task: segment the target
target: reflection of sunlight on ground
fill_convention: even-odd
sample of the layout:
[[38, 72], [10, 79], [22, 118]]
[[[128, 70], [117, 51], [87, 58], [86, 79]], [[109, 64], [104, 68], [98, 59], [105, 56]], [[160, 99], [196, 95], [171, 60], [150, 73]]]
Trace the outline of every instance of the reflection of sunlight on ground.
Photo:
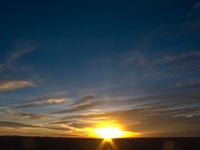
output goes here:
[[96, 150], [118, 150], [117, 146], [115, 144], [112, 140], [113, 139], [104, 139], [97, 148]]

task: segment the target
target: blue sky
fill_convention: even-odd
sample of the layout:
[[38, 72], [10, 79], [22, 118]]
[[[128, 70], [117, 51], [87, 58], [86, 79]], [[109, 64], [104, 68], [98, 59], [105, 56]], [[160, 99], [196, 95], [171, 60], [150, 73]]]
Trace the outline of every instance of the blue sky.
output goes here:
[[158, 0], [92, 1], [56, 1], [50, 0], [34, 1], [17, 0], [1, 1], [0, 57], [0, 125], [4, 130], [0, 131], [0, 135], [23, 135], [77, 137], [88, 137], [92, 129], [102, 124], [115, 124], [125, 131], [129, 131], [140, 137], [175, 136], [199, 136], [200, 131], [198, 126], [200, 122], [200, 92], [200, 79], [199, 74], [200, 64], [199, 60], [200, 56], [200, 1], [194, 0], [181, 1], [177, 0]]

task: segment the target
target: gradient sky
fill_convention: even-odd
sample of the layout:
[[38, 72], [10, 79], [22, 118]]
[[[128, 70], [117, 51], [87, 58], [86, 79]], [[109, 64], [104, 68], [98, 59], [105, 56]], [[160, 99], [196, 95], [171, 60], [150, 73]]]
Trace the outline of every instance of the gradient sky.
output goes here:
[[134, 136], [144, 137], [187, 136], [200, 136], [200, 130], [200, 41], [200, 1], [194, 0], [126, 0], [121, 1], [101, 0], [87, 0], [83, 1], [77, 0], [70, 1], [58, 0], [2, 0], [0, 6], [1, 23], [0, 30], [0, 135], [52, 136], [71, 137], [90, 137], [94, 128], [111, 125], [118, 126], [124, 131], [128, 131]]

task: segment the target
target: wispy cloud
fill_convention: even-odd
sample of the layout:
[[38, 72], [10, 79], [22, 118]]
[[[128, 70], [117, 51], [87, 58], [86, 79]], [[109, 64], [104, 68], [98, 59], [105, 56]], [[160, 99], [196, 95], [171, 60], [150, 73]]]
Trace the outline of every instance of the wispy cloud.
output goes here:
[[3, 109], [7, 111], [3, 113], [0, 115], [0, 117], [9, 118], [25, 119], [45, 119], [49, 118], [49, 116], [44, 114], [39, 113], [41, 114], [39, 114], [26, 112], [21, 112], [21, 110], [14, 110], [10, 107], [0, 107], [0, 110], [4, 110]]
[[132, 52], [127, 52], [123, 54], [122, 55], [121, 60], [121, 64], [124, 66], [141, 67], [147, 67], [154, 66], [167, 63], [171, 63], [175, 61], [179, 61], [184, 62], [183, 64], [190, 62], [195, 62], [200, 56], [200, 52], [198, 51], [191, 51], [187, 53], [183, 53], [178, 55], [172, 55], [162, 56], [156, 57], [158, 56], [154, 55], [150, 57], [137, 51], [130, 51]]
[[44, 114], [41, 114], [27, 113], [18, 112], [14, 114], [10, 114], [11, 117], [16, 117], [14, 116], [23, 118], [28, 119], [46, 119], [50, 117]]
[[14, 90], [23, 88], [27, 87], [31, 87], [35, 86], [35, 84], [29, 81], [0, 81], [0, 93], [3, 92]]
[[44, 114], [40, 114], [42, 113], [38, 114], [25, 112], [24, 113], [19, 111], [15, 111], [15, 112], [10, 113], [6, 115], [0, 115], [1, 117], [12, 118], [28, 119], [46, 119], [50, 117]]
[[190, 103], [194, 100], [198, 100], [200, 98], [199, 94], [200, 94], [198, 91], [194, 91], [192, 92], [181, 92], [173, 93], [163, 94], [159, 94], [143, 96], [138, 97], [130, 99], [124, 99], [113, 101], [110, 102], [111, 105], [130, 105], [130, 106], [134, 105], [134, 107], [144, 106], [149, 105], [154, 105], [159, 103], [165, 105], [165, 103], [171, 105], [172, 103], [175, 104], [180, 104], [184, 105], [186, 103]]
[[0, 110], [6, 109], [4, 110], [9, 111], [13, 108], [9, 107], [0, 107]]
[[0, 126], [3, 127], [15, 127], [13, 128], [22, 127], [30, 127], [35, 128], [39, 128], [42, 126], [28, 124], [16, 122], [8, 121], [0, 121]]
[[94, 95], [93, 94], [89, 94], [85, 96], [80, 99], [80, 100], [73, 104], [74, 105], [80, 104], [84, 102], [88, 101], [94, 98]]
[[64, 96], [67, 94], [64, 92], [57, 92], [55, 93], [48, 94], [46, 95], [42, 95], [38, 97], [37, 97], [34, 99], [20, 102], [18, 103], [28, 103], [33, 102], [44, 101], [48, 99], [59, 98]]
[[85, 103], [74, 107], [59, 111], [53, 113], [59, 114], [60, 113], [68, 113], [81, 111], [96, 107], [104, 104], [108, 102], [104, 100], [101, 101], [96, 101], [88, 103]]
[[103, 112], [95, 113], [97, 112], [93, 113], [88, 113], [76, 115], [68, 116], [69, 117], [64, 117], [60, 120], [73, 119], [79, 119], [94, 118], [105, 117], [109, 116], [110, 113], [116, 113], [114, 112]]
[[174, 89], [177, 88], [189, 88], [196, 87], [200, 87], [200, 80], [197, 79], [195, 80], [184, 81], [180, 82], [174, 83], [170, 85], [169, 86]]
[[15, 108], [21, 108], [34, 107], [49, 106], [51, 105], [63, 103], [67, 101], [71, 101], [69, 99], [65, 98], [61, 98], [59, 99], [50, 99], [43, 101], [45, 100], [41, 101], [32, 101], [28, 103], [30, 104], [20, 105], [22, 106], [12, 107]]
[[64, 131], [68, 131], [72, 129], [69, 128], [57, 127], [47, 126], [35, 125], [23, 123], [10, 121], [1, 121], [0, 119], [0, 127], [4, 127], [19, 128], [40, 128], [54, 130]]
[[68, 128], [64, 127], [66, 128], [62, 127], [44, 127], [47, 129], [53, 130], [64, 131], [68, 131], [73, 129]]
[[74, 122], [70, 120], [71, 121], [59, 121], [51, 123], [49, 123], [55, 125], [58, 124], [66, 124]]
[[34, 107], [47, 106], [57, 104], [63, 103], [67, 101], [70, 101], [70, 99], [66, 98], [62, 98], [67, 95], [66, 94], [65, 92], [58, 92], [50, 94], [40, 96], [35, 98], [35, 99], [23, 101], [16, 103], [19, 104], [24, 104], [13, 108], [19, 108]]
[[81, 129], [86, 128], [94, 128], [96, 124], [93, 122], [92, 123], [90, 122], [83, 123], [79, 122], [80, 123], [72, 123], [68, 126], [75, 128]]
[[193, 7], [194, 8], [199, 8], [200, 6], [200, 2], [196, 3], [195, 3]]
[[[128, 106], [128, 108], [126, 107], [126, 109], [131, 109], [137, 110], [142, 108], [143, 109], [144, 107], [144, 111], [150, 108], [152, 108], [152, 110], [159, 111], [162, 109], [175, 109], [184, 107], [186, 108], [190, 105], [198, 105], [199, 103], [199, 95], [200, 93], [198, 91], [194, 91], [192, 92], [184, 92], [176, 93], [162, 94], [152, 95], [142, 96], [134, 98], [128, 99], [115, 100], [111, 101], [111, 99], [108, 104], [107, 102], [108, 107], [110, 105], [113, 107], [117, 106]], [[88, 118], [105, 117], [109, 115], [116, 114], [118, 113], [116, 112], [111, 112], [107, 113], [98, 111], [98, 112], [93, 113], [89, 113], [71, 116], [65, 117], [61, 119], [63, 120], [67, 119], [80, 118]], [[153, 113], [153, 111], [150, 113], [149, 114]]]
[[[174, 136], [184, 135], [187, 131], [196, 131], [197, 133], [192, 135], [197, 135], [200, 133], [198, 129], [198, 125], [200, 122], [200, 114], [199, 91], [194, 91], [190, 92], [172, 93], [168, 93], [157, 95], [152, 95], [146, 96], [130, 99], [117, 100], [109, 102], [113, 107], [117, 105], [121, 106], [125, 105], [129, 106], [121, 110], [111, 111], [106, 112], [104, 111], [87, 113], [69, 116], [61, 118], [61, 124], [66, 121], [69, 126], [76, 128], [89, 128], [96, 124], [94, 123], [87, 123], [96, 119], [99, 120], [104, 119], [104, 121], [112, 121], [117, 123], [121, 125], [126, 130], [134, 132], [138, 132], [142, 133], [146, 136], [153, 136], [160, 135], [164, 131], [166, 131], [167, 135]], [[73, 123], [69, 124], [69, 120], [78, 121]], [[83, 119], [88, 122], [79, 122]]]
[[[104, 118], [110, 121], [113, 121], [123, 126], [124, 130], [128, 130], [128, 131], [144, 133], [145, 136], [155, 136], [159, 133], [163, 133], [164, 130], [167, 134], [168, 132], [170, 136], [175, 136], [184, 135], [186, 131], [192, 131], [192, 130], [197, 132], [195, 135], [199, 134], [198, 126], [200, 122], [200, 116], [199, 111], [199, 107], [195, 107], [185, 108], [184, 107], [170, 108], [168, 110], [167, 106], [164, 110], [161, 105], [160, 108], [156, 106], [154, 108], [153, 104], [151, 107], [143, 107], [127, 110], [114, 111], [110, 112], [98, 113], [89, 113], [77, 115], [69, 116], [62, 119], [83, 119], [88, 120], [96, 118], [99, 119], [103, 117]], [[80, 124], [76, 124], [75, 122], [74, 126], [72, 123], [72, 126], [79, 128], [86, 128], [92, 126], [92, 124], [85, 124], [87, 123]], [[187, 114], [193, 114], [196, 113], [196, 115], [187, 116], [189, 115]], [[175, 115], [175, 114], [179, 114], [180, 115]]]
[[16, 49], [18, 49], [18, 51], [11, 53], [10, 57], [9, 58], [8, 57], [6, 61], [0, 64], [0, 72], [7, 70], [13, 70], [13, 66], [16, 61], [20, 58], [26, 54], [31, 52], [35, 50], [36, 49], [36, 45], [34, 45], [29, 42], [18, 42], [16, 46]]
[[[197, 52], [194, 51], [190, 51], [192, 52], [184, 53], [179, 55], [171, 56], [165, 56], [164, 58], [158, 59], [155, 61], [153, 61], [155, 64], [163, 62], [163, 63], [165, 62], [169, 63], [167, 62], [171, 62], [183, 59], [189, 58], [194, 59], [192, 58], [196, 59], [194, 58], [198, 59], [200, 56], [200, 51], [195, 51]], [[193, 61], [189, 59], [188, 61]]]

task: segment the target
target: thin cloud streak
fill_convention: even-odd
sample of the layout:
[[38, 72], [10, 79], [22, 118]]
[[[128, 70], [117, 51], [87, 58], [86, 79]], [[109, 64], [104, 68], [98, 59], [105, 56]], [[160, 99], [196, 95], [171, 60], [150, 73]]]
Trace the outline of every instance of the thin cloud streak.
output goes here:
[[94, 98], [95, 96], [91, 94], [89, 94], [85, 96], [80, 99], [80, 100], [73, 104], [73, 105], [77, 105], [82, 103], [85, 102], [86, 102]]
[[25, 113], [18, 112], [16, 113], [8, 116], [11, 117], [19, 117], [27, 119], [46, 119], [50, 117], [44, 114], [40, 114], [28, 113], [29, 112]]
[[[127, 110], [115, 111], [111, 112], [99, 113], [89, 113], [77, 115], [70, 116], [62, 118], [63, 120], [80, 119], [89, 120], [94, 118], [99, 119], [103, 117], [105, 120], [113, 121], [123, 126], [124, 130], [126, 130], [134, 132], [139, 132], [147, 136], [151, 133], [151, 136], [155, 136], [159, 133], [162, 133], [163, 131], [168, 132], [170, 136], [179, 135], [184, 135], [186, 131], [194, 130], [195, 131], [196, 129], [197, 133], [196, 132], [195, 136], [199, 134], [198, 125], [200, 122], [200, 114], [199, 114], [188, 116], [190, 114], [194, 114], [195, 112], [199, 112], [199, 107], [184, 108], [180, 108], [168, 109], [163, 110], [162, 107], [152, 106], [150, 107], [144, 107]], [[81, 125], [75, 124], [75, 127], [80, 128], [87, 128], [87, 124], [83, 124]], [[171, 134], [169, 133], [172, 132]]]
[[70, 127], [81, 129], [88, 128], [94, 128], [96, 124], [94, 123], [79, 123], [81, 122], [77, 123], [76, 122], [74, 123], [69, 124]]
[[18, 51], [11, 54], [10, 56], [4, 63], [0, 64], [0, 72], [2, 72], [6, 70], [12, 70], [13, 66], [14, 63], [20, 58], [26, 54], [31, 52], [35, 50], [36, 48], [36, 46], [35, 46], [29, 42], [19, 42], [17, 46], [19, 50]]
[[0, 93], [3, 92], [14, 90], [23, 88], [27, 87], [31, 87], [35, 86], [35, 84], [29, 81], [0, 81]]
[[110, 101], [110, 104], [115, 105], [129, 105], [133, 104], [137, 106], [137, 107], [141, 105], [153, 105], [157, 103], [162, 104], [168, 103], [171, 104], [172, 102], [176, 104], [176, 103], [184, 105], [184, 103], [190, 103], [194, 101], [195, 100], [199, 100], [200, 96], [200, 92], [198, 91], [194, 91], [190, 92], [186, 92], [172, 93], [164, 94], [152, 95], [142, 96], [130, 99], [124, 99], [120, 100]]
[[193, 7], [194, 8], [199, 8], [200, 6], [200, 2], [196, 3], [195, 3]]
[[58, 92], [54, 93], [45, 95], [40, 95], [42, 96], [37, 97], [34, 99], [20, 102], [18, 103], [29, 103], [33, 102], [44, 101], [48, 99], [59, 98], [67, 95], [66, 94], [65, 92]]
[[0, 126], [3, 127], [15, 127], [13, 128], [20, 127], [18, 128], [23, 127], [30, 127], [35, 128], [39, 128], [42, 126], [28, 124], [16, 122], [8, 121], [0, 121]]
[[46, 119], [50, 118], [49, 116], [41, 113], [37, 114], [38, 113], [21, 112], [21, 110], [13, 110], [13, 108], [9, 107], [0, 107], [0, 110], [5, 110], [6, 112], [7, 113], [3, 112], [5, 113], [2, 112], [0, 115], [0, 117], [9, 118], [25, 119], [27, 120], [32, 119]]
[[45, 101], [36, 101], [32, 102], [29, 104], [24, 105], [15, 107], [12, 108], [22, 108], [35, 107], [50, 106], [51, 105], [63, 103], [71, 100], [67, 99], [68, 98], [62, 98], [60, 99], [49, 99]]
[[75, 119], [79, 119], [92, 118], [106, 117], [110, 115], [111, 113], [111, 115], [117, 112], [101, 112], [99, 113], [88, 113], [76, 115], [73, 115], [66, 117], [61, 118], [61, 120]]
[[70, 130], [73, 131], [69, 128], [57, 127], [53, 127], [43, 126], [35, 125], [23, 123], [10, 121], [1, 121], [0, 119], [0, 127], [4, 127], [19, 128], [40, 128], [53, 130], [64, 131], [68, 131]]
[[26, 112], [22, 113], [24, 112], [17, 111], [15, 112], [13, 112], [6, 115], [0, 115], [0, 117], [9, 118], [13, 118], [24, 119], [28, 120], [35, 119], [47, 119], [50, 117], [47, 115], [39, 113], [41, 114], [38, 114]]
[[68, 113], [81, 111], [96, 107], [107, 103], [107, 101], [94, 101], [94, 102], [82, 104], [74, 107], [59, 111], [53, 113], [56, 113], [54, 114], [64, 113]]
[[128, 52], [121, 54], [120, 59], [121, 60], [120, 63], [122, 66], [142, 67], [147, 67], [159, 65], [167, 63], [171, 63], [175, 61], [180, 61], [184, 63], [182, 64], [188, 63], [192, 61], [193, 62], [199, 58], [200, 58], [200, 51], [191, 51], [187, 53], [183, 53], [179, 55], [171, 55], [156, 57], [155, 55], [150, 57], [137, 51], [130, 51], [132, 52]]

